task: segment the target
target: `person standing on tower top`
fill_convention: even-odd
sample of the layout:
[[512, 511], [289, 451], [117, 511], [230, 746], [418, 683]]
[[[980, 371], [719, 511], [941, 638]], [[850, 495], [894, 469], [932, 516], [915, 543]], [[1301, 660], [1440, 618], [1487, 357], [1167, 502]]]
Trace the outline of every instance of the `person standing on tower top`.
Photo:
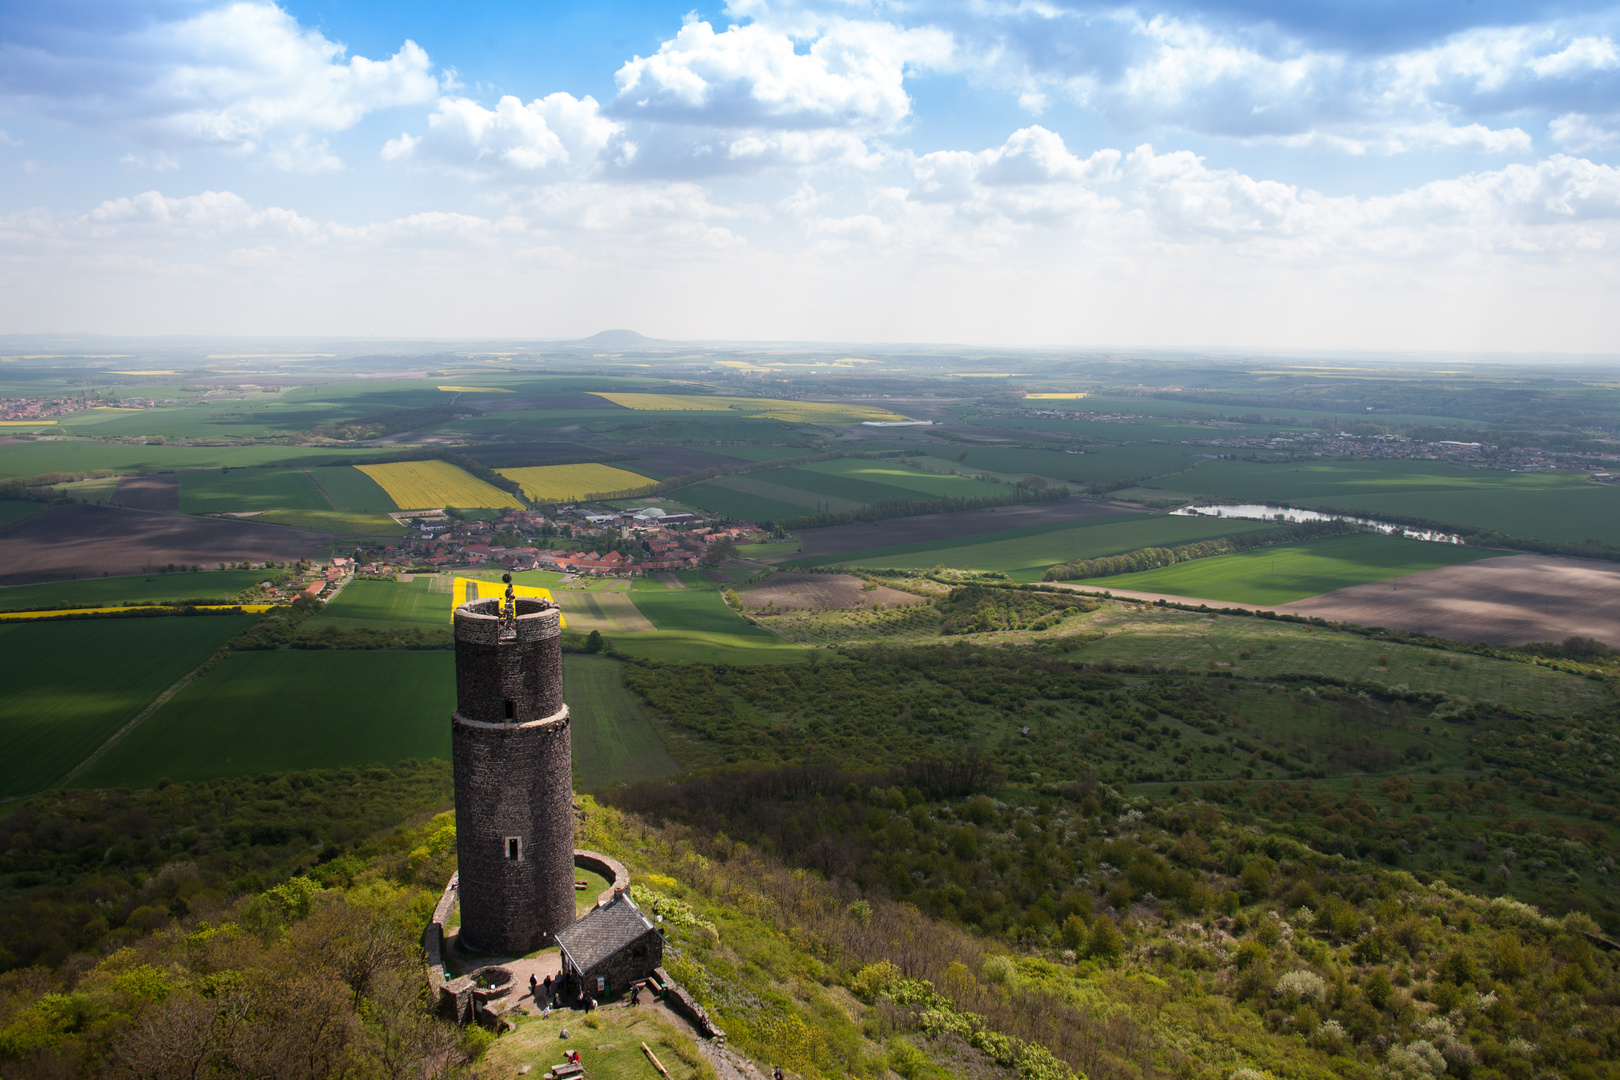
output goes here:
[[506, 584], [504, 598], [503, 619], [508, 624], [515, 624], [516, 613], [515, 608], [515, 602], [516, 596], [511, 573], [504, 573], [501, 580]]

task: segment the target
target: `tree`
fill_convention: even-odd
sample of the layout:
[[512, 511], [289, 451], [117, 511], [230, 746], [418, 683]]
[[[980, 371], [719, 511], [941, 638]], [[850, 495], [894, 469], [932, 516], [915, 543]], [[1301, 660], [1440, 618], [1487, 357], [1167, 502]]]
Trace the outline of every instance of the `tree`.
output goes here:
[[717, 565], [736, 554], [736, 546], [731, 537], [722, 537], [709, 545], [701, 561], [706, 565], [712, 566]]
[[593, 629], [587, 637], [585, 645], [585, 651], [591, 653], [599, 653], [603, 651], [605, 644], [604, 640], [599, 630]]
[[1092, 924], [1086, 944], [1086, 952], [1089, 957], [1104, 962], [1111, 962], [1118, 959], [1123, 950], [1123, 938], [1111, 918], [1101, 917]]

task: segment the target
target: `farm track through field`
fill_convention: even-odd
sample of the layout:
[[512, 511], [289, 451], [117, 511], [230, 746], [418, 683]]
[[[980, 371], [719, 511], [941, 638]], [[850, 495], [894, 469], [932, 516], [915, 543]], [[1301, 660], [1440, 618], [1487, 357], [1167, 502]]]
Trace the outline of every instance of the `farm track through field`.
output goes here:
[[315, 477], [306, 467], [300, 470], [309, 480], [322, 497], [326, 499], [332, 510], [337, 511], [341, 509], [326, 490]]
[[65, 789], [77, 777], [107, 753], [117, 743], [153, 715], [178, 693], [189, 685], [203, 673], [208, 661], [206, 661], [164, 690], [139, 713], [105, 740], [102, 744], [70, 770], [52, 786]]

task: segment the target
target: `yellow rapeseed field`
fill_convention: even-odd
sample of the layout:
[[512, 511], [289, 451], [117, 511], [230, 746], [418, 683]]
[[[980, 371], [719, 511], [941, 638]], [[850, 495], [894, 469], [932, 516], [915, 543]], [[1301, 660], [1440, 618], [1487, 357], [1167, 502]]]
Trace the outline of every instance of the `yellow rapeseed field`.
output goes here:
[[376, 481], [401, 509], [424, 509], [449, 506], [469, 508], [482, 507], [522, 507], [523, 503], [514, 496], [474, 477], [458, 467], [444, 461], [426, 460], [354, 466]]
[[1024, 395], [1025, 400], [1077, 400], [1086, 397], [1085, 392], [1069, 392], [1065, 393], [1047, 392], [1045, 393], [1028, 393]]
[[728, 411], [752, 418], [771, 418], [785, 421], [835, 424], [868, 421], [895, 421], [907, 418], [878, 407], [854, 404], [722, 396], [591, 392], [623, 407], [639, 411]]
[[602, 464], [578, 464], [497, 469], [501, 475], [518, 482], [527, 496], [535, 501], [550, 503], [573, 501], [586, 495], [633, 490], [651, 486], [655, 482], [640, 474]]

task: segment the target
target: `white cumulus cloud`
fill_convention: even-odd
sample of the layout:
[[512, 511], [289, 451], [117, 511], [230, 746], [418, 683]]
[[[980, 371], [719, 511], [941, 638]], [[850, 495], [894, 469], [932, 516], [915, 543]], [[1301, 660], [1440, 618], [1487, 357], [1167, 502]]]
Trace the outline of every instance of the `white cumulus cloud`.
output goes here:
[[838, 21], [813, 37], [802, 53], [790, 33], [759, 23], [730, 27], [718, 34], [708, 22], [691, 20], [653, 56], [633, 58], [618, 71], [616, 107], [625, 115], [718, 128], [839, 128], [870, 131], [884, 131], [903, 121], [911, 107], [903, 84], [906, 71], [943, 63], [953, 51], [949, 35], [934, 29], [907, 29], [875, 21]]
[[383, 155], [386, 160], [414, 162], [469, 176], [505, 175], [535, 180], [585, 175], [595, 170], [610, 147], [616, 148], [613, 157], [622, 162], [634, 156], [635, 146], [619, 138], [624, 126], [602, 115], [597, 102], [592, 97], [577, 98], [561, 92], [524, 104], [514, 96], [503, 96], [492, 110], [463, 97], [442, 97], [428, 119], [426, 135], [405, 134], [385, 144]]
[[180, 19], [104, 34], [94, 27], [0, 44], [0, 102], [13, 112], [46, 117], [105, 132], [161, 150], [219, 147], [266, 155], [278, 168], [323, 171], [341, 166], [324, 136], [351, 128], [373, 110], [432, 101], [442, 89], [426, 52], [410, 40], [386, 60], [347, 55], [346, 47], [301, 24], [275, 4], [242, 0]]

